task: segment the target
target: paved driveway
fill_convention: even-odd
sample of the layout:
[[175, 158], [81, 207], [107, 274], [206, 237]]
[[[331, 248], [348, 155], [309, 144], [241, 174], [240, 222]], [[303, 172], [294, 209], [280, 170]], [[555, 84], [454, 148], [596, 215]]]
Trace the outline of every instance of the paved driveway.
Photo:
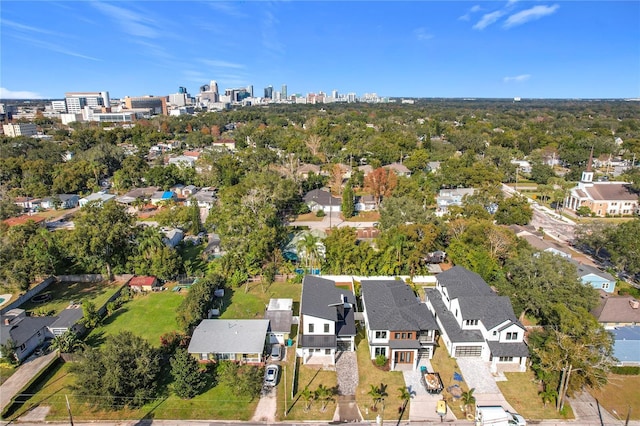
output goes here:
[[30, 359], [21, 365], [0, 387], [0, 413], [4, 411], [10, 404], [13, 399], [35, 376], [39, 375], [41, 370], [45, 368], [53, 359], [58, 357], [57, 350], [46, 355]]
[[252, 421], [257, 422], [264, 422], [271, 423], [275, 422], [275, 417], [277, 406], [276, 387], [272, 387], [270, 388], [264, 388], [261, 393], [260, 399], [256, 407], [256, 409], [252, 418]]
[[516, 412], [510, 404], [505, 399], [496, 383], [496, 379], [491, 372], [487, 363], [477, 358], [457, 358], [456, 360], [463, 376], [466, 381], [469, 388], [475, 388], [474, 394], [477, 405], [499, 405], [509, 411]]

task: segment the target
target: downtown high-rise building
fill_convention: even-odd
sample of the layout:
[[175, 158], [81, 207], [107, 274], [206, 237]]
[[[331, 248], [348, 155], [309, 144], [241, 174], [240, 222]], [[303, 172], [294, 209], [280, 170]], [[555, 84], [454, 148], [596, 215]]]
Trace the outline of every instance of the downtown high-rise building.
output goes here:
[[273, 97], [273, 86], [269, 85], [270, 86], [265, 87], [264, 92], [264, 98], [268, 99], [272, 99]]
[[65, 97], [66, 109], [68, 113], [79, 114], [87, 106], [94, 108], [104, 107], [109, 109], [110, 105], [109, 93], [105, 91], [100, 92], [71, 92], [65, 93]]
[[287, 86], [286, 84], [282, 84], [281, 93], [281, 99], [286, 100], [288, 97], [287, 90]]

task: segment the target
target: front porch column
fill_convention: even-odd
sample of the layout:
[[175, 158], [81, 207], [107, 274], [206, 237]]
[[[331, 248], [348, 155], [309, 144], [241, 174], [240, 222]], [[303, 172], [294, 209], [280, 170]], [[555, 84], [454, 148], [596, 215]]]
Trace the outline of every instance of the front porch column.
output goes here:
[[520, 372], [524, 372], [526, 371], [526, 367], [527, 359], [526, 357], [522, 357], [521, 356], [519, 365], [520, 369]]

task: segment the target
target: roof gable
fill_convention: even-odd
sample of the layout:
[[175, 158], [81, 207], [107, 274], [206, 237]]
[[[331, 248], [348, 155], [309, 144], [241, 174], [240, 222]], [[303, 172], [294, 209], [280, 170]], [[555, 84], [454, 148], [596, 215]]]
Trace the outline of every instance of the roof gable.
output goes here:
[[468, 270], [460, 266], [456, 266], [442, 273], [437, 276], [437, 280], [439, 284], [447, 289], [447, 293], [450, 299], [453, 299], [466, 296], [479, 296], [496, 295], [484, 280], [476, 273]]
[[308, 315], [332, 321], [338, 321], [338, 318], [336, 306], [345, 302], [355, 305], [355, 298], [352, 292], [348, 290], [336, 287], [333, 281], [310, 275], [306, 275], [303, 280], [303, 284], [301, 306], [301, 314]]
[[438, 330], [434, 317], [425, 304], [419, 302], [412, 289], [402, 281], [394, 280], [367, 280], [361, 282], [362, 297], [366, 308], [366, 313], [370, 328], [376, 330]]

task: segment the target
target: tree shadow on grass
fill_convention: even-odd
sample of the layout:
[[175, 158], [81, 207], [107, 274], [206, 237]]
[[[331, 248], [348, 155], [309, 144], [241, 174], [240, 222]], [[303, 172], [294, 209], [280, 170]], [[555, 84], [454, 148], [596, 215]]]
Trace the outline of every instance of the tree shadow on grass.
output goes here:
[[104, 318], [102, 325], [105, 326], [112, 324], [118, 317], [128, 311], [128, 309], [126, 306], [122, 306], [110, 315]]
[[96, 331], [98, 330], [93, 330], [85, 340], [86, 345], [94, 348], [99, 347], [105, 342], [106, 338], [104, 330]]

